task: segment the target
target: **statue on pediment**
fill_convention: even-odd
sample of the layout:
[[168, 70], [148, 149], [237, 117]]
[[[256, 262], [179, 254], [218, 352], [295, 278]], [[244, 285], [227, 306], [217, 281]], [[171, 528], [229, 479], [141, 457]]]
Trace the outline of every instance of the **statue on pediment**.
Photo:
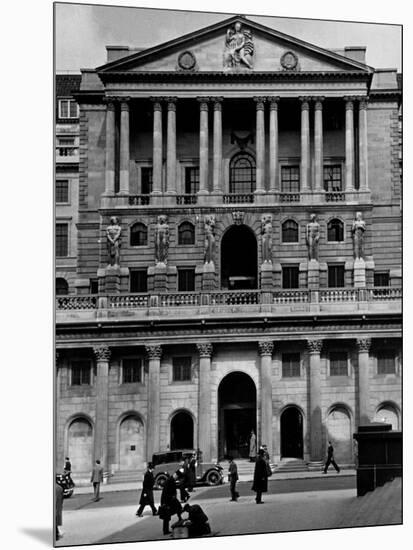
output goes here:
[[207, 215], [204, 220], [205, 236], [204, 259], [205, 264], [213, 263], [215, 252], [215, 233], [214, 235], [215, 227], [215, 215]]
[[158, 218], [158, 222], [155, 229], [155, 259], [157, 264], [166, 264], [168, 255], [169, 243], [169, 226], [167, 223], [167, 217], [164, 215], [160, 215]]
[[109, 265], [119, 265], [120, 261], [121, 232], [121, 228], [117, 217], [114, 216], [110, 218], [110, 225], [107, 226], [106, 231], [107, 244], [108, 260]]
[[318, 261], [318, 253], [320, 234], [320, 226], [317, 220], [316, 214], [311, 214], [310, 219], [311, 221], [307, 224], [306, 229], [306, 241], [308, 249], [308, 254], [309, 260], [314, 260]]
[[262, 263], [272, 263], [272, 215], [264, 215], [261, 220], [261, 229], [262, 251]]
[[233, 27], [228, 29], [226, 34], [224, 56], [224, 68], [235, 68], [244, 65], [250, 69], [253, 69], [253, 62], [254, 46], [251, 31], [242, 28], [241, 22], [236, 22]]

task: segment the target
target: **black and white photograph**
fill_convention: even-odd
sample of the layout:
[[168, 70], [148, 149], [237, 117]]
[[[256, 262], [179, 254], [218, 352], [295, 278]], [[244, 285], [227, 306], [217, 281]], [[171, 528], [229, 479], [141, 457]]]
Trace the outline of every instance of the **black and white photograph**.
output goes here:
[[[398, 24], [359, 20], [300, 18], [296, 11], [290, 17], [255, 13], [253, 4], [240, 10], [198, 11], [159, 8], [58, 2], [53, 5], [54, 53], [54, 182], [53, 514], [55, 547], [131, 542], [217, 539], [230, 536], [271, 534], [275, 546], [281, 533], [382, 526], [403, 524], [402, 487], [403, 447], [402, 340], [402, 19]], [[248, 544], [260, 544], [256, 536]]]

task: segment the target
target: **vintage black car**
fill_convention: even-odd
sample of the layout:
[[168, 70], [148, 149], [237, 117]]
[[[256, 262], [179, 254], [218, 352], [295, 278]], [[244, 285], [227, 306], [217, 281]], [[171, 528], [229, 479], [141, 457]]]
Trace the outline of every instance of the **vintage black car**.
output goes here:
[[[179, 449], [177, 450], [154, 453], [152, 457], [152, 462], [154, 466], [155, 488], [159, 489], [163, 487], [166, 479], [166, 474], [174, 474], [180, 467], [183, 460], [187, 457], [191, 457], [196, 451], [189, 449]], [[206, 484], [212, 486], [218, 485], [223, 483], [223, 467], [217, 463], [209, 462], [197, 461], [196, 472], [196, 480], [197, 484]]]
[[69, 498], [73, 495], [75, 484], [72, 479], [70, 474], [66, 473], [61, 473], [63, 474], [56, 474], [56, 483], [60, 485], [63, 489], [63, 497], [65, 498]]

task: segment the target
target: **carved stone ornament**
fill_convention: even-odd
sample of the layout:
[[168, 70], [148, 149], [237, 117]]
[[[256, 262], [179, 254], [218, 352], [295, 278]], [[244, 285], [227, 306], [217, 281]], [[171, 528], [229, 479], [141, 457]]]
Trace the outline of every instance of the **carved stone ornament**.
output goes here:
[[241, 22], [237, 21], [234, 26], [228, 29], [225, 38], [225, 45], [223, 59], [224, 68], [226, 69], [243, 68], [241, 67], [252, 69], [253, 65], [254, 45], [251, 31], [243, 28]]
[[306, 229], [306, 241], [308, 249], [308, 256], [309, 260], [318, 260], [318, 254], [320, 234], [320, 226], [317, 220], [316, 214], [311, 214], [310, 218], [311, 222], [307, 224]]
[[272, 341], [262, 341], [258, 343], [259, 351], [259, 352], [261, 356], [266, 355], [272, 355], [274, 347], [274, 345]]
[[119, 265], [120, 263], [121, 232], [121, 227], [120, 227], [118, 218], [115, 216], [110, 217], [110, 223], [106, 229], [107, 250], [108, 256], [108, 265]]
[[161, 214], [158, 218], [158, 222], [155, 229], [155, 260], [156, 264], [166, 264], [167, 262], [169, 246], [169, 226], [167, 223], [167, 216]]
[[204, 249], [204, 263], [210, 263], [214, 261], [215, 251], [215, 216], [212, 214], [205, 216], [204, 221], [205, 238]]
[[103, 346], [95, 346], [93, 347], [93, 351], [95, 355], [97, 361], [108, 361], [110, 360], [111, 352], [108, 346], [101, 345]]
[[371, 339], [367, 338], [365, 339], [357, 339], [357, 347], [359, 352], [369, 352], [371, 347]]
[[212, 355], [213, 349], [213, 347], [211, 343], [200, 343], [202, 344], [197, 344], [197, 346], [198, 352], [200, 357], [209, 357], [209, 359]]
[[364, 256], [364, 242], [366, 227], [366, 222], [362, 218], [362, 213], [357, 211], [356, 217], [352, 225], [352, 231], [354, 250], [354, 259], [362, 259]]
[[254, 144], [254, 136], [253, 132], [248, 132], [245, 136], [241, 136], [233, 131], [231, 133], [231, 144], [232, 144], [236, 143], [240, 149], [240, 150], [244, 150], [247, 147], [248, 143]]
[[236, 225], [240, 225], [244, 223], [244, 219], [245, 213], [241, 211], [234, 211], [233, 213], [232, 211], [233, 223]]
[[149, 345], [144, 347], [148, 356], [149, 360], [156, 359], [160, 359], [162, 355], [162, 347], [159, 345]]
[[298, 66], [298, 59], [297, 55], [293, 52], [291, 51], [287, 51], [281, 56], [280, 63], [284, 70], [296, 70]]
[[323, 339], [316, 339], [314, 340], [309, 340], [308, 339], [307, 344], [310, 354], [319, 354], [321, 351], [323, 343]]
[[188, 50], [179, 54], [178, 59], [178, 65], [179, 69], [186, 71], [192, 71], [196, 69], [196, 58], [194, 54], [190, 51]]
[[262, 263], [272, 263], [272, 215], [268, 214], [261, 217], [261, 231], [262, 253]]

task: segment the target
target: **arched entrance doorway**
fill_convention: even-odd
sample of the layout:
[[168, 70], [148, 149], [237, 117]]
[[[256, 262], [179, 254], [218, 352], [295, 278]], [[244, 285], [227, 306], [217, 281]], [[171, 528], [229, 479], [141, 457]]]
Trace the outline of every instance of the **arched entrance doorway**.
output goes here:
[[334, 448], [334, 456], [338, 463], [352, 462], [353, 444], [350, 414], [346, 408], [342, 406], [335, 406], [330, 412], [327, 418], [327, 437], [329, 441], [331, 441]]
[[221, 288], [226, 289], [234, 290], [241, 289], [257, 289], [257, 240], [255, 235], [251, 229], [245, 225], [232, 225], [226, 232], [222, 238], [221, 247]]
[[145, 447], [144, 428], [141, 419], [136, 415], [128, 415], [121, 423], [119, 429], [119, 466], [120, 470], [132, 470], [141, 468], [143, 466], [145, 459]]
[[71, 422], [68, 431], [68, 450], [67, 455], [70, 459], [72, 466], [73, 473], [80, 472], [85, 472], [90, 470], [92, 466], [93, 431], [90, 422], [84, 418], [77, 418]]
[[384, 403], [386, 404], [381, 404], [378, 408], [374, 418], [375, 422], [384, 422], [392, 425], [392, 430], [399, 430], [399, 421], [398, 414], [396, 409], [393, 405], [389, 403]]
[[249, 436], [252, 429], [256, 432], [256, 388], [253, 380], [247, 374], [239, 372], [233, 372], [225, 377], [221, 382], [218, 389], [218, 454], [221, 459], [228, 455], [238, 458], [247, 458], [249, 451]]
[[194, 429], [192, 416], [187, 411], [179, 411], [172, 417], [170, 428], [170, 450], [179, 449], [192, 449], [194, 445], [193, 435]]
[[303, 458], [303, 419], [302, 414], [298, 408], [294, 406], [287, 407], [281, 415], [281, 458]]

